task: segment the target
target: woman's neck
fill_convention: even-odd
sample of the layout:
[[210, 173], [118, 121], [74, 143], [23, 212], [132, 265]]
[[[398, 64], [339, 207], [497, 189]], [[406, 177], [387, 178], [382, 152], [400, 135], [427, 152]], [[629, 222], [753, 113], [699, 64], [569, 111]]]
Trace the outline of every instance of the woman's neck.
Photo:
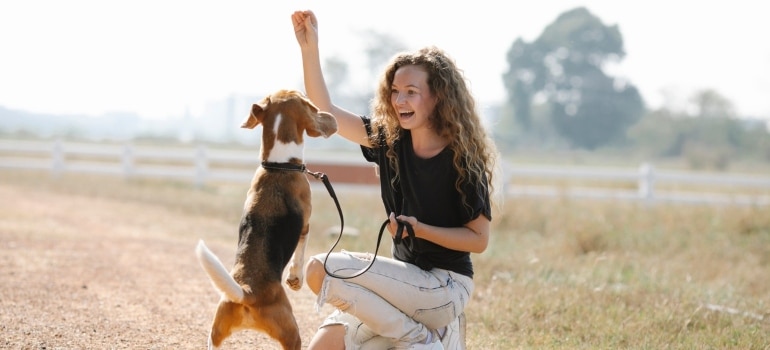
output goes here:
[[432, 158], [438, 154], [449, 144], [449, 140], [441, 137], [430, 129], [423, 129], [419, 130], [411, 130], [412, 146], [415, 154], [419, 157], [425, 159]]

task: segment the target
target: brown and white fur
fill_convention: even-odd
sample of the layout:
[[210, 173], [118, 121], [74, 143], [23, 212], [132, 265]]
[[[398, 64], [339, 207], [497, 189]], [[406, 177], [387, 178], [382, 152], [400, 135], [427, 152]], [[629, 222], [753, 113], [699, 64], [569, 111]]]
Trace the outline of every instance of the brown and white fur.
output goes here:
[[[294, 290], [299, 290], [303, 283], [303, 264], [311, 210], [311, 192], [305, 172], [268, 168], [262, 165], [256, 171], [247, 194], [239, 227], [239, 237], [234, 266], [229, 273], [216, 255], [211, 252], [201, 240], [196, 247], [197, 258], [214, 286], [222, 295], [211, 328], [208, 344], [209, 349], [216, 349], [234, 332], [247, 329], [262, 331], [278, 341], [286, 349], [301, 349], [301, 340], [290, 302], [281, 283], [282, 274], [288, 263], [287, 285]], [[297, 167], [303, 167], [303, 135], [329, 137], [337, 131], [336, 121], [330, 113], [322, 112], [301, 93], [293, 90], [281, 90], [272, 94], [253, 106], [250, 114], [241, 127], [252, 129], [262, 124], [261, 159], [263, 163], [281, 164]]]

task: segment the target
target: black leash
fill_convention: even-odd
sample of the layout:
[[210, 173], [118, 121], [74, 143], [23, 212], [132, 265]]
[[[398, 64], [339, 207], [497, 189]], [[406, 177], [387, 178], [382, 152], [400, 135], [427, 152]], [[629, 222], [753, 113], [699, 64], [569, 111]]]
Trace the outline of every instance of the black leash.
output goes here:
[[[334, 201], [339, 214], [341, 225], [340, 232], [337, 239], [330, 249], [327, 253], [323, 263], [325, 273], [333, 278], [342, 279], [350, 279], [361, 276], [371, 268], [376, 260], [384, 230], [389, 223], [389, 219], [385, 219], [380, 228], [374, 253], [371, 260], [368, 265], [352, 275], [344, 276], [336, 274], [328, 270], [327, 266], [327, 262], [330, 255], [334, 250], [342, 238], [344, 229], [344, 220], [340, 204], [328, 178], [325, 173], [305, 171], [317, 179], [321, 179], [327, 190]], [[415, 234], [411, 225], [405, 221], [397, 220], [398, 226], [395, 240], [395, 244], [400, 244], [404, 228], [407, 228], [407, 234], [414, 239]]]
[[[376, 259], [379, 249], [384, 231], [389, 222], [389, 218], [383, 222], [379, 231], [374, 254], [369, 264], [364, 268], [350, 276], [344, 276], [336, 274], [328, 270], [327, 266], [327, 262], [330, 255], [334, 250], [342, 238], [344, 230], [344, 218], [340, 203], [330, 182], [327, 175], [321, 172], [313, 172], [308, 170], [305, 164], [284, 163], [262, 162], [262, 168], [273, 170], [297, 171], [309, 174], [318, 180], [322, 181], [335, 204], [340, 218], [340, 232], [337, 239], [330, 249], [327, 253], [323, 263], [326, 274], [332, 277], [340, 279], [351, 279], [360, 276], [369, 270], [373, 265]], [[415, 234], [411, 225], [404, 221], [397, 220], [398, 226], [394, 244], [401, 244], [404, 227], [407, 229], [407, 234], [414, 239]]]
[[381, 243], [381, 239], [385, 228], [389, 221], [386, 219], [381, 226], [378, 236], [375, 251], [372, 259], [366, 267], [351, 275], [347, 276], [338, 275], [328, 270], [327, 266], [327, 262], [330, 255], [334, 250], [342, 238], [344, 230], [344, 219], [341, 206], [327, 175], [320, 172], [313, 172], [305, 169], [305, 172], [322, 181], [333, 200], [337, 208], [341, 224], [340, 228], [340, 232], [337, 239], [330, 249], [327, 253], [323, 263], [325, 273], [330, 276], [339, 279], [351, 279], [360, 276], [369, 270], [373, 265], [376, 259], [379, 248]]

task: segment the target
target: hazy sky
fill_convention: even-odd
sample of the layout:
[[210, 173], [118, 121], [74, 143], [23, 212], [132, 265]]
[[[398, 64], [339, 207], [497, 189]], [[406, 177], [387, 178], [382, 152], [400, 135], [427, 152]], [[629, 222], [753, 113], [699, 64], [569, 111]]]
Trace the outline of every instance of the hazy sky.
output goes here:
[[[313, 9], [319, 17], [322, 57], [338, 56], [359, 69], [365, 57], [361, 32], [369, 28], [401, 39], [410, 49], [434, 44], [445, 49], [464, 70], [478, 100], [484, 104], [500, 102], [506, 95], [500, 78], [507, 68], [505, 54], [516, 37], [532, 42], [560, 13], [582, 5], [608, 25], [618, 24], [625, 43], [626, 58], [613, 74], [627, 78], [638, 87], [647, 103], [654, 108], [665, 102], [679, 104], [696, 90], [711, 87], [735, 103], [738, 113], [770, 119], [770, 24], [762, 1], [744, 0], [698, 2], [661, 0], [641, 1], [592, 0], [506, 1], [479, 0], [468, 2], [403, 0], [377, 1], [265, 1], [259, 0], [189, 1], [137, 0], [131, 1], [43, 0], [1, 1], [0, 6], [0, 107], [40, 112], [101, 114], [107, 112], [136, 112], [145, 117], [163, 118], [201, 110], [206, 103], [233, 95], [258, 95], [282, 88], [302, 88], [300, 56], [289, 17], [295, 9]], [[374, 82], [353, 71], [358, 80], [350, 89], [371, 89]]]

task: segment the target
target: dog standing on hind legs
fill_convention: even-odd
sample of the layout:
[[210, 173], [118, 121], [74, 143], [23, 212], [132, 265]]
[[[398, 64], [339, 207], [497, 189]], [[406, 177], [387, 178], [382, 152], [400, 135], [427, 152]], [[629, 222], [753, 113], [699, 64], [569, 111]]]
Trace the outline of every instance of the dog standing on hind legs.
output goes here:
[[292, 307], [281, 282], [283, 271], [288, 266], [287, 285], [294, 290], [299, 290], [303, 283], [303, 264], [311, 210], [311, 193], [303, 159], [303, 135], [329, 137], [337, 131], [336, 121], [330, 113], [322, 112], [301, 93], [293, 90], [281, 90], [272, 94], [253, 106], [250, 114], [241, 127], [251, 129], [262, 124], [261, 157], [262, 164], [256, 171], [247, 194], [239, 227], [239, 237], [234, 266], [229, 273], [216, 255], [211, 252], [201, 240], [196, 247], [197, 258], [214, 286], [222, 295], [216, 311], [208, 341], [208, 349], [215, 349], [234, 332], [247, 329], [262, 331], [278, 341], [284, 349], [297, 350], [301, 348], [301, 339]]

